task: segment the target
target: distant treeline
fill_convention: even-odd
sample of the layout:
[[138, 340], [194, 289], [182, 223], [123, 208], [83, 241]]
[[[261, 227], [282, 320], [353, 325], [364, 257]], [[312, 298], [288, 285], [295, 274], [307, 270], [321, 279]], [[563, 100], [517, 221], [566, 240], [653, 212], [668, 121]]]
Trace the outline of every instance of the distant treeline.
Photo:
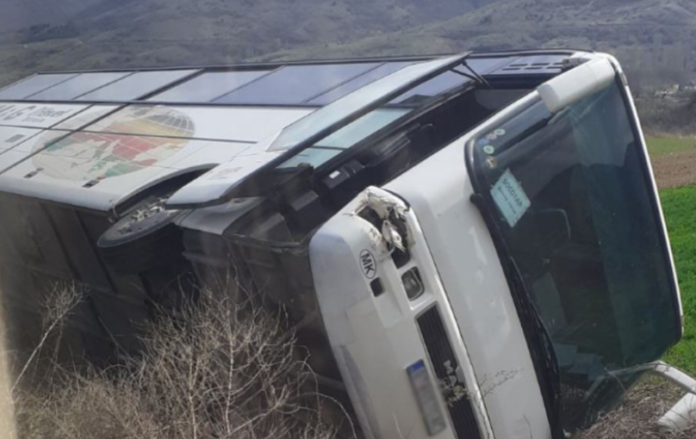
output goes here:
[[635, 101], [637, 105], [643, 127], [647, 132], [655, 134], [663, 133], [678, 134], [688, 136], [696, 134], [696, 93], [691, 92], [683, 92], [676, 96], [660, 96], [652, 94], [644, 94]]

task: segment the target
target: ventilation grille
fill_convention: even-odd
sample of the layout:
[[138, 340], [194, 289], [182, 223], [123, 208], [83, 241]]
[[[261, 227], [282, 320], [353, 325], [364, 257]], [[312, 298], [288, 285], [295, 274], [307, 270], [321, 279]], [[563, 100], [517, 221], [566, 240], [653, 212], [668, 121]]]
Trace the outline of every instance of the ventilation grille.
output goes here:
[[563, 62], [557, 62], [553, 63], [547, 62], [538, 62], [534, 63], [514, 63], [500, 70], [504, 72], [515, 71], [538, 71], [551, 70], [558, 71], [563, 68]]
[[416, 319], [435, 373], [438, 379], [443, 396], [446, 403], [455, 432], [458, 438], [465, 439], [480, 439], [481, 435], [471, 401], [455, 354], [450, 343], [438, 309], [434, 306]]

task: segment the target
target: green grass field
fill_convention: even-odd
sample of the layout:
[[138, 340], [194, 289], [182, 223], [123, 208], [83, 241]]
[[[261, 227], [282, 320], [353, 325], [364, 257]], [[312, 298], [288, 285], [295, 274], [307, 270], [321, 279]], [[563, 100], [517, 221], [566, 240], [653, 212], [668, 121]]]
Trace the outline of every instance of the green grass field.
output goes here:
[[646, 140], [649, 152], [651, 156], [654, 156], [684, 152], [691, 150], [696, 149], [696, 139], [692, 138], [675, 138], [653, 137], [647, 137]]
[[665, 190], [661, 192], [662, 203], [668, 228], [679, 279], [685, 317], [685, 331], [683, 341], [671, 350], [667, 356], [666, 361], [696, 376], [696, 185], [683, 187]]

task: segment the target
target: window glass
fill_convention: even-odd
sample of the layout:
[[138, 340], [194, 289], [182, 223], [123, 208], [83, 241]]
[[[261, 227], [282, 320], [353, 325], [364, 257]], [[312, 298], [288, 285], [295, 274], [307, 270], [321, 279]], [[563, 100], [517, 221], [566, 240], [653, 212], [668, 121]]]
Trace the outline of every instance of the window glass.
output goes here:
[[219, 72], [205, 73], [171, 89], [157, 95], [148, 100], [154, 101], [169, 102], [209, 102], [267, 74], [269, 71], [233, 71], [231, 72]]
[[316, 168], [342, 152], [342, 149], [317, 147], [316, 147], [311, 147], [294, 156], [282, 164], [277, 167], [280, 168], [286, 168], [295, 167], [304, 164], [309, 165]]
[[43, 100], [71, 100], [89, 92], [125, 77], [131, 73], [87, 73], [76, 76], [66, 81], [31, 96], [30, 99]]
[[137, 72], [118, 81], [81, 96], [76, 100], [99, 101], [127, 101], [139, 99], [173, 82], [180, 80], [196, 71], [194, 70], [174, 70], [170, 71]]
[[340, 85], [345, 82], [378, 66], [376, 63], [357, 63], [355, 64], [316, 65], [292, 66], [284, 67], [265, 77], [220, 98], [214, 101], [221, 103], [250, 103], [273, 104], [301, 104]]
[[627, 369], [658, 360], [678, 339], [680, 333], [677, 297], [666, 246], [641, 144], [635, 137], [623, 99], [617, 86], [613, 85], [551, 116], [541, 102], [477, 140], [475, 146], [476, 168], [483, 179], [497, 226], [552, 340], [560, 371], [565, 428], [571, 432], [610, 407], [625, 390], [622, 386], [640, 375]]
[[371, 134], [386, 126], [410, 111], [406, 109], [378, 109], [362, 117], [356, 121], [339, 130], [333, 134], [318, 142], [320, 146], [339, 148], [348, 148], [354, 145]]
[[325, 105], [330, 103], [368, 84], [414, 63], [412, 62], [393, 62], [384, 64], [357, 77], [352, 80], [321, 95], [309, 101], [310, 104]]
[[[395, 103], [412, 103], [426, 100], [472, 81], [473, 80], [464, 75], [452, 72], [448, 72], [424, 83], [394, 100]], [[467, 60], [467, 65], [481, 76], [485, 75], [508, 62], [509, 58], [501, 59], [475, 59]], [[472, 75], [472, 71], [468, 68], [460, 66], [457, 70], [467, 75]]]
[[394, 73], [376, 81], [342, 98], [287, 127], [272, 144], [269, 149], [274, 151], [289, 149], [301, 141], [319, 133], [353, 114], [380, 101], [384, 96], [397, 91], [403, 87], [425, 75], [442, 68], [456, 61], [461, 56], [454, 56], [416, 64], [404, 68]]
[[24, 80], [9, 86], [0, 90], [0, 99], [22, 99], [60, 83], [76, 76], [75, 74], [40, 74], [28, 78]]
[[423, 101], [431, 98], [453, 88], [458, 87], [472, 80], [462, 75], [452, 72], [447, 72], [426, 82], [395, 99], [393, 103], [414, 103]]

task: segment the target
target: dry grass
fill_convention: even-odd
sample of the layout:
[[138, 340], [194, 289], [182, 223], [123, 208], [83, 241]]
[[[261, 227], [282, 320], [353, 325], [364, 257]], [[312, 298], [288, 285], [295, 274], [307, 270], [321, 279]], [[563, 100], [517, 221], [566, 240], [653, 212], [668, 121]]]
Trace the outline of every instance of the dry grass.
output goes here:
[[319, 394], [313, 374], [283, 323], [284, 316], [248, 302], [240, 303], [226, 295], [224, 299], [214, 299], [211, 293], [203, 293], [196, 306], [187, 306], [175, 316], [166, 317], [146, 331], [143, 354], [121, 358], [120, 364], [105, 371], [74, 372], [62, 370], [43, 383], [40, 389], [17, 389], [15, 395], [20, 438], [85, 439], [89, 438], [112, 439], [144, 438], [153, 439], [240, 438], [314, 439], [355, 436], [353, 427], [336, 402]]
[[678, 434], [658, 429], [656, 422], [684, 395], [675, 385], [660, 378], [649, 377], [629, 392], [624, 402], [612, 412], [604, 417], [595, 426], [573, 439], [691, 439], [696, 438], [696, 425]]
[[[284, 324], [285, 318], [281, 311], [272, 312], [249, 301], [232, 300], [230, 295], [214, 296], [204, 291], [196, 306], [187, 306], [175, 316], [169, 315], [147, 329], [143, 352], [139, 357], [123, 356], [119, 365], [106, 370], [68, 371], [56, 365], [40, 386], [15, 385], [14, 395], [19, 434], [21, 438], [80, 439], [160, 439], [232, 438], [247, 439], [320, 439], [357, 437], [355, 428], [338, 403], [320, 394], [313, 374], [293, 337]], [[656, 423], [683, 395], [675, 385], [658, 378], [648, 378], [630, 392], [623, 403], [588, 431], [574, 437], [580, 439], [688, 439], [696, 437], [696, 426], [678, 435], [658, 430]], [[46, 334], [34, 353], [47, 349], [80, 296], [77, 289], [70, 288], [51, 296], [53, 305], [45, 323]]]

